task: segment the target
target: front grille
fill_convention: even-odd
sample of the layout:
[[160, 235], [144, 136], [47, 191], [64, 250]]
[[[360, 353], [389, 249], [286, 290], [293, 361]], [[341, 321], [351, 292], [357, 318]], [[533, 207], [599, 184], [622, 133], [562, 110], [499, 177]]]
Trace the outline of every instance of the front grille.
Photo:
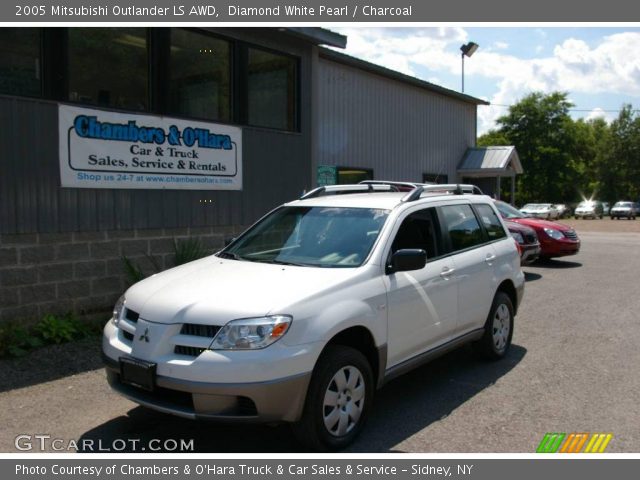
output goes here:
[[525, 233], [524, 236], [525, 244], [533, 244], [538, 243], [537, 235], [534, 233]]
[[221, 327], [217, 326], [196, 324], [191, 324], [185, 323], [182, 327], [180, 333], [183, 335], [188, 335], [213, 338], [217, 334]]
[[125, 318], [130, 321], [136, 324], [139, 318], [139, 313], [134, 311], [127, 308], [125, 311]]
[[578, 240], [578, 238], [577, 233], [573, 230], [570, 230], [562, 232], [565, 237], [571, 240]]
[[127, 341], [132, 342], [134, 338], [134, 336], [133, 334], [123, 330], [121, 330], [123, 336]]
[[[180, 332], [181, 338], [180, 343], [174, 346], [174, 353], [180, 355], [194, 357], [198, 357], [211, 343], [221, 327], [217, 326], [186, 323], [181, 326]], [[187, 336], [192, 337], [191, 339], [185, 337]]]
[[174, 353], [180, 355], [195, 357], [199, 356], [205, 349], [203, 348], [195, 347], [180, 345], [176, 345], [174, 349]]

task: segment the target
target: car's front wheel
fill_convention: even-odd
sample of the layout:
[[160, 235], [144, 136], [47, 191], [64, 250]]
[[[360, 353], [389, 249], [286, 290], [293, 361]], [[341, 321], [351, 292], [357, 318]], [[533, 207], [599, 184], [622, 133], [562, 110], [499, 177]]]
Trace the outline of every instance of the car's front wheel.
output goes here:
[[489, 315], [485, 324], [485, 330], [483, 336], [475, 345], [479, 353], [487, 358], [495, 360], [503, 358], [507, 353], [510, 347], [513, 333], [514, 319], [514, 309], [513, 304], [510, 298], [506, 293], [500, 291], [496, 293]]
[[305, 446], [315, 451], [328, 451], [341, 449], [352, 443], [362, 429], [370, 410], [374, 389], [374, 381], [371, 366], [362, 353], [350, 347], [339, 345], [329, 345], [319, 359], [310, 383], [302, 416], [299, 422], [293, 425], [294, 434]]

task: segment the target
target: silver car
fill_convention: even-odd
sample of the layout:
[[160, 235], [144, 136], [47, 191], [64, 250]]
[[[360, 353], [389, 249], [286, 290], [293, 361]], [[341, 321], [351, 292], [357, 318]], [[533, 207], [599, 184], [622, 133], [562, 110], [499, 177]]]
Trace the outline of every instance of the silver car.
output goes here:
[[557, 209], [552, 204], [546, 203], [541, 204], [527, 204], [522, 207], [520, 211], [528, 216], [538, 218], [544, 219], [551, 220], [559, 218], [559, 213]]
[[635, 220], [637, 213], [637, 206], [634, 202], [626, 201], [619, 201], [610, 209], [610, 219], [616, 219], [625, 218]]

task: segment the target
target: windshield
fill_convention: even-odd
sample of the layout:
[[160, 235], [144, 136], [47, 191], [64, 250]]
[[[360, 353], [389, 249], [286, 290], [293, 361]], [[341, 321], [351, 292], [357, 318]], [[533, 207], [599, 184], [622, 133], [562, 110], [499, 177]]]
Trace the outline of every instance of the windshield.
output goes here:
[[581, 202], [578, 206], [578, 208], [592, 208], [594, 207], [594, 203], [592, 202], [586, 201], [588, 202]]
[[527, 204], [522, 207], [523, 210], [539, 210], [545, 208], [545, 205], [541, 204]]
[[238, 240], [220, 253], [222, 257], [248, 261], [318, 267], [356, 267], [361, 265], [367, 257], [388, 215], [388, 211], [379, 209], [322, 207], [283, 207], [268, 216]]
[[510, 205], [506, 203], [502, 202], [495, 202], [495, 204], [502, 217], [507, 219], [516, 218], [524, 218], [525, 216], [524, 214]]
[[616, 207], [625, 207], [629, 208], [632, 207], [632, 203], [630, 202], [618, 202], [613, 206]]

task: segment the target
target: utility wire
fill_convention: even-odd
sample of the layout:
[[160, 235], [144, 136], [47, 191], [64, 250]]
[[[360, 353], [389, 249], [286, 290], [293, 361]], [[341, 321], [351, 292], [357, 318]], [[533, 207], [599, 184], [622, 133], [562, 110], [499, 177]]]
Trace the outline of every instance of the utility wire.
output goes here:
[[[623, 109], [599, 109], [597, 110], [606, 113], [620, 113]], [[573, 112], [593, 112], [597, 108], [589, 109], [575, 109], [571, 108], [573, 109], [568, 109], [568, 111]], [[479, 105], [482, 106], [492, 106], [509, 108], [515, 105], [511, 105], [499, 104], [492, 103], [489, 105]], [[631, 109], [630, 112], [640, 112], [640, 109]]]

